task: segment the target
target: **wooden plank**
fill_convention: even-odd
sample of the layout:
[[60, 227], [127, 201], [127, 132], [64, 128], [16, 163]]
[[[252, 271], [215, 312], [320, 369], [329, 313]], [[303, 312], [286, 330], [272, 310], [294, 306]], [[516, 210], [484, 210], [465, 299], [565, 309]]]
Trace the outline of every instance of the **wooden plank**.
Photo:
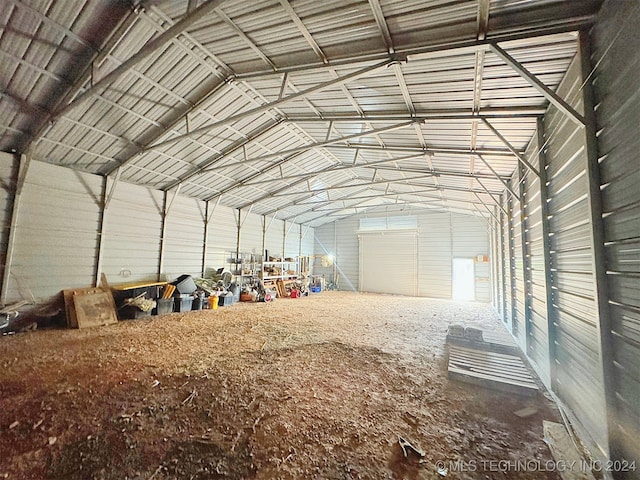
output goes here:
[[450, 378], [491, 388], [523, 395], [535, 395], [538, 390], [538, 386], [519, 356], [471, 349], [453, 345], [449, 345], [448, 374]]
[[167, 282], [160, 282], [151, 281], [147, 282], [134, 282], [116, 285], [110, 287], [114, 290], [122, 291], [125, 290], [150, 287], [155, 286], [163, 286], [167, 284]]
[[111, 294], [100, 289], [94, 293], [82, 293], [73, 295], [73, 301], [75, 308], [77, 323], [78, 328], [84, 328], [112, 324], [118, 321], [115, 309], [113, 307], [113, 298]]

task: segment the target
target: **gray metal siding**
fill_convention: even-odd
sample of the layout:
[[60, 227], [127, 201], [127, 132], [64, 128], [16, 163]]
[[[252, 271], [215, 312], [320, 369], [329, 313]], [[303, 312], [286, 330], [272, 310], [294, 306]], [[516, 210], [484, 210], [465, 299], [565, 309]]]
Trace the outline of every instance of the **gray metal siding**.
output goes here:
[[[502, 235], [503, 243], [502, 247], [504, 266], [503, 264], [504, 278], [504, 314], [503, 318], [505, 324], [510, 331], [512, 331], [514, 302], [513, 301], [515, 290], [514, 286], [515, 284], [514, 280], [515, 276], [513, 271], [515, 267], [514, 263], [513, 248], [513, 239], [511, 229], [511, 216], [502, 214]], [[503, 197], [503, 208], [510, 213], [511, 201], [509, 194], [505, 193]]]
[[32, 160], [20, 200], [18, 222], [16, 226], [14, 253], [8, 288], [7, 302], [30, 298], [31, 294], [37, 297], [48, 297], [57, 294], [62, 288], [85, 287], [94, 284], [102, 186], [102, 177], [77, 172]]
[[[453, 246], [452, 249], [452, 257], [459, 257], [475, 258], [479, 255], [485, 256], [489, 256], [489, 236], [486, 224], [481, 221], [478, 217], [471, 215], [451, 214]], [[475, 275], [476, 301], [490, 302], [490, 281], [489, 283], [490, 271], [489, 262], [481, 261], [475, 263]]]
[[[418, 240], [418, 295], [439, 298], [451, 298], [452, 262], [454, 256], [476, 259], [478, 255], [489, 256], [489, 236], [486, 223], [474, 215], [455, 214], [434, 212], [417, 213], [419, 235]], [[335, 253], [341, 289], [350, 289], [349, 282], [344, 281], [346, 276], [354, 287], [358, 290], [359, 256], [358, 234], [360, 215], [315, 228], [315, 251], [318, 256]], [[476, 265], [476, 300], [490, 303], [491, 298], [490, 269], [490, 262], [478, 261]], [[319, 256], [314, 267], [315, 274], [325, 274], [329, 279], [332, 271], [331, 267], [322, 267]], [[406, 214], [390, 212], [381, 216], [387, 217]], [[366, 218], [373, 218], [374, 214], [369, 214]]]
[[452, 290], [451, 280], [452, 276], [452, 236], [450, 214], [444, 213], [418, 215], [419, 229], [419, 238], [418, 251], [420, 268], [418, 274], [419, 295], [436, 298], [451, 298]]
[[323, 257], [331, 254], [335, 255], [335, 235], [337, 232], [337, 222], [332, 222], [313, 229], [313, 240], [314, 244], [313, 249], [314, 260], [312, 263], [314, 275], [323, 276], [328, 283], [332, 278], [333, 267], [331, 266], [323, 265]]
[[13, 200], [15, 193], [18, 163], [13, 155], [2, 152], [0, 152], [0, 229], [0, 287], [3, 280], [6, 257], [12, 214], [13, 204]]
[[633, 2], [609, 2], [605, 3], [597, 23], [593, 39], [593, 64], [597, 66], [593, 80], [596, 98], [599, 136], [598, 143], [601, 181], [606, 187], [602, 191], [610, 312], [613, 331], [604, 333], [613, 336], [614, 346], [613, 353], [615, 396], [616, 424], [613, 433], [621, 447], [620, 456], [630, 461], [640, 461], [640, 333], [640, 187], [640, 137], [637, 132], [640, 121], [640, 85], [637, 80], [640, 76], [640, 38], [637, 34], [640, 25], [637, 4]]
[[290, 222], [286, 222], [285, 241], [285, 247], [284, 256], [293, 258], [298, 256], [300, 248], [300, 232], [298, 224], [293, 224]]
[[[603, 453], [608, 451], [603, 379], [599, 351], [594, 276], [592, 272], [592, 260], [590, 209], [587, 196], [588, 188], [586, 169], [586, 139], [584, 131], [555, 108], [551, 106], [545, 118], [545, 129], [548, 133], [547, 148], [547, 166], [551, 240], [551, 258], [553, 278], [553, 293], [557, 365], [555, 383], [556, 391], [563, 402], [569, 407], [591, 439]], [[579, 57], [575, 58], [557, 92], [571, 103], [578, 111], [582, 111], [580, 87], [582, 83]]]
[[237, 229], [236, 225], [237, 211], [226, 206], [218, 205], [213, 212], [209, 226], [207, 242], [207, 250], [206, 267], [213, 268], [228, 267], [227, 261], [230, 252], [236, 252], [237, 234]]
[[357, 233], [359, 226], [358, 217], [350, 217], [346, 219], [338, 222], [338, 226], [336, 240], [336, 264], [339, 288], [342, 290], [359, 290], [359, 243]]
[[[198, 276], [202, 275], [202, 264], [204, 240], [205, 202], [191, 198], [177, 196], [171, 204], [166, 220], [166, 229], [164, 243], [164, 257], [162, 273], [169, 281], [183, 274]], [[169, 200], [173, 194], [169, 193]]]
[[[549, 371], [550, 367], [549, 356], [546, 293], [545, 284], [546, 280], [545, 273], [544, 250], [542, 220], [542, 209], [540, 193], [540, 177], [527, 171], [523, 181], [525, 238], [527, 247], [526, 251], [527, 275], [527, 303], [528, 307], [527, 332], [527, 355], [540, 377], [546, 385], [550, 385]], [[539, 146], [535, 135], [527, 148], [525, 155], [533, 166], [538, 164], [537, 153]]]
[[240, 243], [240, 252], [251, 254], [260, 254], [262, 249], [262, 216], [256, 215], [249, 213], [248, 215], [244, 210], [242, 213], [242, 223]]
[[267, 217], [266, 222], [267, 227], [265, 241], [265, 249], [268, 250], [270, 256], [277, 256], [282, 255], [284, 234], [283, 229], [283, 221], [278, 219], [272, 219], [271, 217]]
[[[512, 324], [512, 333], [522, 348], [526, 351], [526, 300], [525, 296], [526, 282], [524, 277], [525, 267], [523, 260], [522, 237], [522, 214], [520, 202], [517, 198], [512, 198], [511, 224], [512, 228], [513, 254], [514, 267], [513, 271], [515, 286], [515, 295], [514, 299], [515, 303], [514, 314]], [[511, 184], [514, 191], [520, 192], [518, 169], [515, 170], [517, 171], [513, 174]]]
[[102, 270], [106, 275], [110, 283], [114, 284], [126, 282], [157, 279], [160, 253], [160, 238], [162, 227], [162, 216], [163, 196], [162, 192], [123, 182], [118, 182], [106, 211], [103, 241], [103, 255]]

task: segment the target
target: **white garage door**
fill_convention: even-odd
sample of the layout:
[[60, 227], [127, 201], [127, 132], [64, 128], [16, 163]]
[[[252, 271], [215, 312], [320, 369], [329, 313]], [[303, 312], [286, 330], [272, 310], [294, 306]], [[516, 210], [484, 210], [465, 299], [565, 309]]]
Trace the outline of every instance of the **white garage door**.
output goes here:
[[360, 291], [366, 292], [389, 293], [416, 296], [418, 291], [417, 241], [417, 231], [405, 232], [363, 233], [359, 235], [360, 250]]

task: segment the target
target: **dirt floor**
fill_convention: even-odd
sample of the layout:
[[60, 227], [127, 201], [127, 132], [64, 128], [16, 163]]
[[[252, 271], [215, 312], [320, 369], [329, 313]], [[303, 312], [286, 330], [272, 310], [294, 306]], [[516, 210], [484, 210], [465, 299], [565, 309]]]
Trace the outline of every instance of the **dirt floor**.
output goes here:
[[[230, 307], [120, 322], [115, 325], [85, 330], [41, 330], [0, 338], [0, 478], [23, 479], [304, 479], [559, 478], [556, 473], [532, 467], [552, 460], [542, 434], [542, 419], [560, 421], [553, 404], [542, 394], [535, 398], [519, 397], [447, 380], [445, 336], [449, 323], [459, 323], [492, 331], [502, 328], [488, 306], [415, 298], [341, 292], [324, 292], [300, 299], [279, 299], [272, 303], [237, 304]], [[425, 452], [423, 457], [402, 454], [399, 436]], [[529, 405], [539, 412], [523, 421], [512, 413]], [[529, 461], [529, 467], [516, 472], [505, 462]]]

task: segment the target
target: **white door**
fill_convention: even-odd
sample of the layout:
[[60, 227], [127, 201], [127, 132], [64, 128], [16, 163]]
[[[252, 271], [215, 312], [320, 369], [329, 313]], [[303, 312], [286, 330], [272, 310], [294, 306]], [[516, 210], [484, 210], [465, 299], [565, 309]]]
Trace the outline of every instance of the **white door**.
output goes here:
[[359, 237], [360, 247], [360, 291], [367, 292], [386, 293], [416, 296], [418, 291], [417, 240], [417, 232], [411, 231], [407, 232], [362, 233]]
[[452, 293], [452, 297], [454, 300], [465, 301], [471, 301], [475, 300], [475, 281], [474, 260], [469, 258], [453, 258], [453, 270]]

